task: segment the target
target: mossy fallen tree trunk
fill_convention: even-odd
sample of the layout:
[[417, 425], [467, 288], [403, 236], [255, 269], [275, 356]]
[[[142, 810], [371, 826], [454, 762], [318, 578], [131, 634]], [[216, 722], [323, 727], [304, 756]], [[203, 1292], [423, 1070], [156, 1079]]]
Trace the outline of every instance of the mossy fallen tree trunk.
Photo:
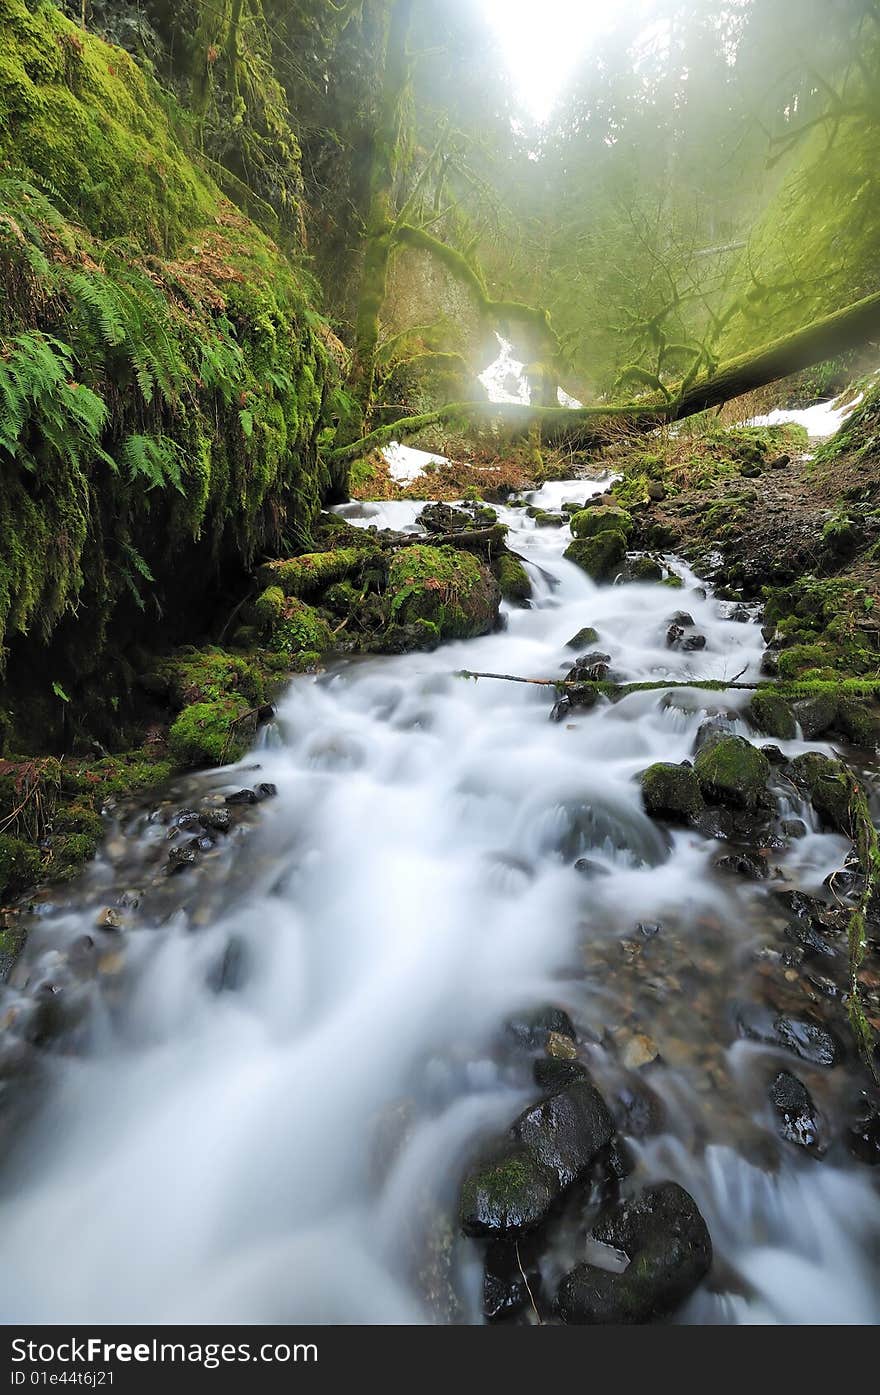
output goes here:
[[436, 411], [391, 422], [335, 453], [333, 459], [349, 460], [443, 422], [476, 425], [500, 420], [522, 434], [540, 425], [545, 439], [555, 443], [564, 440], [583, 449], [602, 441], [609, 423], [621, 418], [643, 429], [695, 415], [864, 344], [880, 334], [880, 293], [876, 293], [756, 351], [720, 365], [714, 374], [684, 387], [667, 401], [644, 399], [635, 402], [575, 408], [530, 406], [484, 402], [450, 403]]

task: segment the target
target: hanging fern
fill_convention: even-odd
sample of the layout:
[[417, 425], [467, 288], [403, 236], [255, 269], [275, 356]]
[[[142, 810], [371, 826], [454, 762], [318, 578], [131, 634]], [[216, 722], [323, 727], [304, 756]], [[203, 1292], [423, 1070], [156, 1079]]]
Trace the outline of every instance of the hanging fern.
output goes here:
[[148, 490], [172, 486], [182, 495], [186, 493], [181, 476], [182, 451], [179, 446], [168, 437], [137, 434], [131, 434], [124, 441], [120, 454], [131, 480], [144, 479]]
[[79, 468], [85, 452], [116, 470], [115, 460], [99, 445], [108, 414], [105, 402], [92, 390], [76, 381], [73, 352], [70, 346], [51, 336], [37, 333], [19, 334], [0, 356], [0, 447], [28, 471], [36, 473], [47, 448], [72, 466]]

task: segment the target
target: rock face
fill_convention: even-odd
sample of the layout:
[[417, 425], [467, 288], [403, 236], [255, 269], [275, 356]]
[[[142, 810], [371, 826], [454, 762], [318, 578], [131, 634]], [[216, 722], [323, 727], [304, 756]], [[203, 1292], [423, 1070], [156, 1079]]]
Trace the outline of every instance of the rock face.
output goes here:
[[698, 814], [703, 807], [703, 799], [699, 782], [693, 770], [685, 766], [662, 762], [658, 762], [649, 767], [641, 776], [642, 799], [646, 812], [653, 817], [685, 822]]
[[507, 1141], [491, 1160], [475, 1168], [464, 1181], [461, 1196], [461, 1227], [466, 1235], [509, 1240], [534, 1229], [543, 1222], [566, 1190], [588, 1172], [598, 1153], [610, 1143], [615, 1133], [614, 1121], [602, 1097], [588, 1079], [575, 1079], [525, 1111], [513, 1124]]
[[675, 1182], [664, 1182], [647, 1188], [607, 1213], [593, 1228], [594, 1238], [625, 1253], [631, 1262], [623, 1273], [615, 1273], [587, 1264], [580, 1264], [563, 1279], [555, 1302], [562, 1321], [571, 1324], [628, 1324], [645, 1323], [673, 1312], [693, 1293], [712, 1265], [712, 1245], [708, 1229], [692, 1197]]
[[705, 745], [696, 757], [694, 771], [703, 796], [711, 802], [749, 810], [755, 809], [763, 793], [770, 771], [770, 765], [766, 757], [743, 737], [729, 734]]

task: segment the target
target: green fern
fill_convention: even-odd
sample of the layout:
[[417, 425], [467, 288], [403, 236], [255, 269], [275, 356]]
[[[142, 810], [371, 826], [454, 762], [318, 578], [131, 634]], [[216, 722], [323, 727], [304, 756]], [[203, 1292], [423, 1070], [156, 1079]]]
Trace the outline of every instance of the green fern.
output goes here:
[[139, 434], [131, 434], [124, 441], [120, 454], [131, 480], [144, 479], [148, 490], [172, 486], [182, 495], [186, 493], [181, 476], [182, 451], [178, 445], [168, 437]]

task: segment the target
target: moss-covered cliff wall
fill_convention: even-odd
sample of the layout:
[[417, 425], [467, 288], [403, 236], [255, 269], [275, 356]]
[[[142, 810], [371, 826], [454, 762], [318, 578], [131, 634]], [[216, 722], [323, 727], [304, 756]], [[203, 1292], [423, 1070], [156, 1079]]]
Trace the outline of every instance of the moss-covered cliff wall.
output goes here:
[[311, 280], [213, 184], [188, 141], [188, 120], [127, 53], [78, 28], [49, 3], [0, 0], [0, 493], [0, 644], [3, 741], [24, 750], [51, 744], [74, 708], [118, 705], [136, 661], [131, 646], [191, 638], [205, 627], [226, 589], [280, 544], [307, 540], [316, 511], [333, 486], [316, 446], [338, 374], [340, 346], [313, 307]]

